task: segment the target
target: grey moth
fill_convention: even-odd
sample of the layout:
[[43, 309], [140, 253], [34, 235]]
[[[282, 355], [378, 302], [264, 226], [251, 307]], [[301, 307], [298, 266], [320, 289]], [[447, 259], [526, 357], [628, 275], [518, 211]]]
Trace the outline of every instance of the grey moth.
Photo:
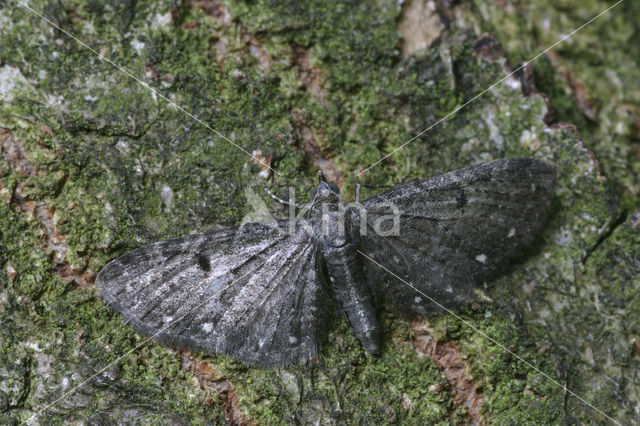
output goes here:
[[375, 308], [383, 303], [402, 315], [426, 315], [438, 308], [425, 295], [446, 307], [466, 300], [474, 287], [503, 269], [525, 247], [530, 244], [544, 223], [555, 180], [554, 166], [537, 159], [499, 159], [399, 186], [363, 201], [348, 205], [341, 198], [335, 185], [321, 181], [315, 191], [308, 217], [268, 224], [254, 223], [153, 243], [136, 249], [108, 263], [99, 273], [96, 281], [105, 301], [123, 316], [135, 330], [169, 346], [213, 354], [228, 354], [247, 364], [280, 365], [306, 361], [317, 357], [326, 332], [327, 317], [332, 303], [336, 303], [366, 351], [375, 354], [380, 351], [380, 329]]

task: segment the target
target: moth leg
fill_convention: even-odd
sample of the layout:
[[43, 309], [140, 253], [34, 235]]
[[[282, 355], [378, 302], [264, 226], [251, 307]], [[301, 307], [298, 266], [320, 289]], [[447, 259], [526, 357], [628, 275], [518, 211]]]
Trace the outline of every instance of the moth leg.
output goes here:
[[[379, 185], [368, 183], [356, 183], [356, 186], [360, 186], [369, 189], [389, 189], [394, 188], [405, 183], [407, 179], [407, 177], [406, 177], [387, 185]], [[353, 178], [352, 182], [356, 180], [354, 179]]]

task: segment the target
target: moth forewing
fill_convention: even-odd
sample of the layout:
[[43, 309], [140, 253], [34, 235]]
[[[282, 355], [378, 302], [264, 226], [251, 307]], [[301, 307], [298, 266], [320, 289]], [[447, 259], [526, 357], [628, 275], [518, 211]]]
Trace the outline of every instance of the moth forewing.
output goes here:
[[400, 209], [400, 235], [382, 235], [377, 232], [370, 232], [360, 237], [360, 250], [383, 267], [365, 261], [365, 275], [374, 292], [401, 314], [428, 314], [435, 307], [395, 277], [399, 276], [415, 285], [417, 289], [445, 305], [453, 306], [467, 299], [474, 287], [483, 280], [490, 278], [506, 266], [531, 242], [544, 224], [555, 181], [554, 166], [539, 160], [524, 158], [495, 160], [407, 184], [384, 192], [362, 202], [367, 212], [369, 229], [375, 231], [375, 222], [386, 215], [390, 201]]
[[[384, 202], [379, 205], [383, 208], [388, 207], [390, 213], [386, 215], [381, 215], [373, 220], [373, 229], [376, 235], [381, 237], [396, 236], [400, 236], [400, 223], [401, 217], [400, 208], [393, 202]], [[387, 223], [391, 220], [391, 226]]]

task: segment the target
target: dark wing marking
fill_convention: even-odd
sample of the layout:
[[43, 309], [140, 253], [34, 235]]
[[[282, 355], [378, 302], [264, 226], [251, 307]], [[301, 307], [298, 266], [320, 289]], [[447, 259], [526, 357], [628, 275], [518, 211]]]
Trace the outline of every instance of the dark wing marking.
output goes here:
[[329, 300], [322, 277], [320, 258], [315, 242], [301, 226], [290, 236], [274, 227], [250, 222], [239, 228], [230, 228], [202, 234], [186, 236], [141, 247], [116, 259], [103, 268], [97, 278], [97, 283], [106, 302], [122, 314], [137, 331], [147, 335], [154, 335], [171, 322], [175, 323], [157, 335], [155, 340], [173, 347], [212, 353], [230, 354], [244, 362], [271, 365], [306, 361], [317, 356], [322, 337]]
[[[531, 159], [503, 159], [466, 168], [408, 184], [385, 192], [363, 202], [367, 217], [367, 234], [360, 237], [360, 250], [446, 307], [465, 300], [476, 283], [489, 278], [504, 267], [524, 247], [530, 243], [543, 225], [555, 179], [554, 167], [544, 162]], [[366, 276], [375, 292], [399, 312], [410, 314], [426, 314], [435, 307], [414, 290], [404, 284], [367, 259], [363, 259]], [[400, 235], [381, 236], [375, 234], [374, 225], [391, 211], [387, 203], [392, 203], [400, 209]], [[377, 227], [387, 231], [392, 223], [388, 220], [386, 226]]]

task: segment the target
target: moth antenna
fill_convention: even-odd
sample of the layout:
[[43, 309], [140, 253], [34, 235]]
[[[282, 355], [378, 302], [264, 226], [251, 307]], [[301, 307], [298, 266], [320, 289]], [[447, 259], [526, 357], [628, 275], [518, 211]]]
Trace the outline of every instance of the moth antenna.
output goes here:
[[378, 185], [363, 183], [359, 184], [357, 185], [370, 189], [387, 189], [392, 188], [397, 185]]
[[265, 187], [264, 189], [271, 198], [280, 203], [284, 205], [291, 205], [299, 209], [301, 209], [305, 208], [306, 204], [300, 204], [284, 200], [273, 193], [267, 188]]
[[358, 203], [360, 202], [360, 193], [361, 185], [360, 183], [356, 183], [356, 189], [355, 202]]
[[395, 181], [391, 184], [382, 185], [378, 185], [365, 182], [364, 183], [356, 182], [356, 178], [351, 178], [351, 181], [356, 184], [357, 189], [358, 187], [370, 189], [388, 189], [399, 186], [399, 185], [403, 185], [407, 182], [407, 177], [403, 177], [402, 179]]

